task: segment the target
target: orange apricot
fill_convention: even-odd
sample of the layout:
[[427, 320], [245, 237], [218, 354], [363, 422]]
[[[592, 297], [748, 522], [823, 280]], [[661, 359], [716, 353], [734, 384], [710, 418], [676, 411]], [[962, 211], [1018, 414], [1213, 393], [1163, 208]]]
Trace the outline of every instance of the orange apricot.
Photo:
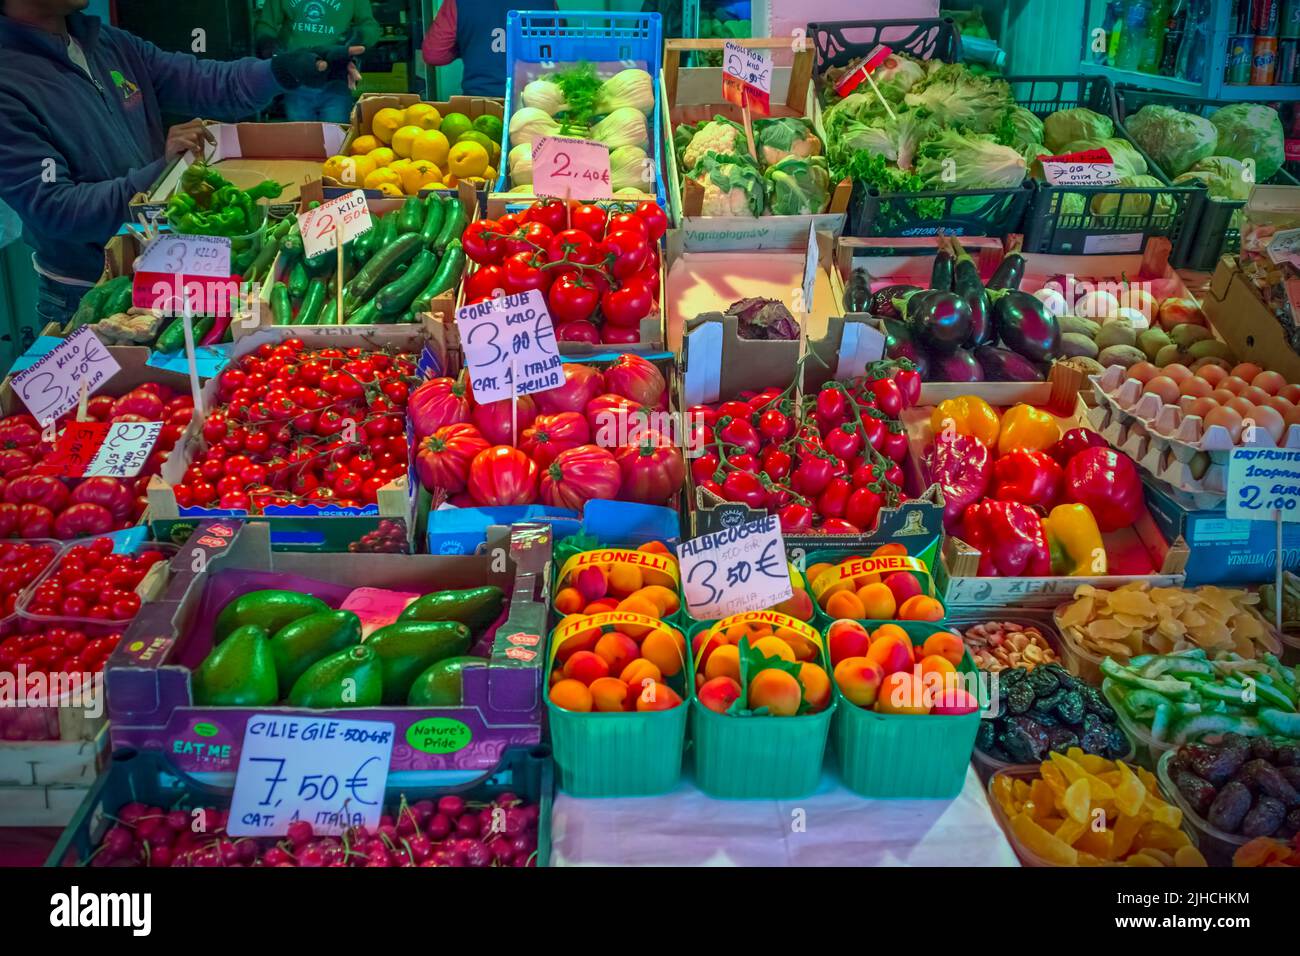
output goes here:
[[878, 712], [893, 714], [925, 714], [929, 712], [927, 697], [922, 681], [912, 673], [907, 671], [899, 671], [885, 675], [873, 708]]
[[663, 675], [659, 668], [651, 662], [642, 658], [638, 658], [627, 665], [619, 675], [619, 679], [633, 688], [641, 688], [646, 680], [653, 682], [661, 682]]
[[603, 677], [592, 682], [589, 688], [593, 702], [594, 710], [598, 712], [621, 712], [627, 709], [630, 696], [629, 686], [620, 679], [612, 677]]
[[766, 657], [777, 657], [783, 660], [793, 662], [796, 658], [793, 650], [787, 642], [775, 636], [765, 636], [752, 643], [754, 648]]
[[608, 666], [610, 674], [619, 674], [631, 662], [638, 658], [640, 652], [637, 644], [632, 638], [617, 632], [612, 632], [602, 635], [598, 640], [594, 648], [594, 653], [603, 659]]
[[548, 686], [553, 686], [564, 679], [563, 669], [557, 668], [551, 671], [548, 683]]
[[873, 642], [881, 639], [887, 636], [892, 636], [903, 640], [910, 643], [910, 638], [905, 630], [899, 625], [895, 623], [885, 623], [878, 626], [871, 634], [871, 639]]
[[887, 620], [893, 618], [897, 607], [893, 592], [888, 586], [882, 583], [872, 583], [860, 588], [855, 594], [865, 608], [862, 617], [875, 620]]
[[951, 688], [945, 690], [942, 694], [931, 706], [930, 713], [937, 715], [956, 715], [972, 713], [979, 709], [979, 704], [977, 699], [967, 691], [961, 688]]
[[685, 638], [674, 629], [660, 628], [650, 632], [642, 642], [640, 650], [643, 657], [657, 666], [664, 677], [671, 677], [682, 671], [686, 651]]
[[901, 605], [909, 598], [922, 593], [922, 587], [920, 582], [914, 574], [904, 571], [900, 571], [889, 574], [884, 577], [883, 582], [893, 593], [896, 605]]
[[680, 601], [676, 592], [670, 588], [655, 584], [644, 586], [632, 596], [644, 599], [655, 605], [658, 609], [658, 616], [667, 617], [677, 612], [680, 606]]
[[801, 587], [795, 586], [791, 597], [773, 606], [773, 610], [803, 621], [810, 621], [815, 614], [815, 606], [809, 593]]
[[734, 701], [739, 698], [742, 690], [738, 682], [727, 676], [721, 676], [698, 685], [697, 695], [701, 704], [705, 707], [718, 713], [725, 713]]
[[[555, 657], [557, 662], [562, 665], [571, 657], [578, 652], [592, 650], [600, 636], [600, 628], [596, 627], [583, 630], [573, 634], [565, 639], [557, 648]], [[557, 627], [557, 633], [562, 632], [567, 624], [582, 617], [581, 615], [569, 615], [562, 619]]]
[[945, 657], [935, 654], [923, 656], [918, 665], [923, 679], [927, 674], [936, 673], [941, 679], [949, 675], [953, 675], [957, 673], [955, 666]]
[[729, 644], [718, 648], [710, 655], [704, 668], [705, 678], [710, 679], [720, 676], [728, 676], [738, 681], [740, 676], [739, 665], [739, 650], [737, 646]]
[[907, 549], [903, 544], [896, 542], [891, 542], [878, 546], [869, 557], [900, 556], [907, 556]]
[[791, 648], [797, 661], [814, 661], [818, 655], [818, 649], [812, 641], [793, 629], [779, 626], [776, 631], [774, 637], [783, 641]]
[[905, 638], [899, 638], [891, 634], [872, 641], [867, 651], [866, 657], [879, 665], [886, 674], [905, 670], [910, 671], [913, 665], [913, 657], [910, 641]]
[[829, 702], [831, 695], [831, 686], [830, 681], [824, 669], [815, 663], [803, 662], [800, 666], [798, 678], [803, 688], [804, 698], [813, 711], [819, 711], [825, 708]]
[[636, 566], [622, 563], [613, 563], [608, 572], [607, 581], [610, 594], [619, 597], [625, 597], [640, 589], [644, 584], [640, 568]]
[[637, 697], [635, 707], [637, 711], [643, 712], [668, 710], [680, 705], [682, 701], [679, 695], [671, 688], [662, 683], [655, 683], [645, 687]]
[[609, 612], [616, 609], [618, 603], [615, 599], [606, 597], [589, 603], [583, 610], [583, 614], [592, 615]]
[[936, 655], [941, 656], [955, 666], [960, 665], [964, 655], [964, 646], [961, 638], [951, 632], [943, 631], [936, 631], [929, 636], [924, 643], [921, 653], [926, 657]]
[[902, 620], [939, 621], [944, 617], [945, 609], [939, 601], [926, 595], [917, 595], [904, 602], [897, 612], [898, 619]]
[[559, 682], [550, 688], [549, 694], [551, 702], [562, 709], [579, 712], [591, 712], [593, 705], [593, 698], [589, 688], [577, 680], [567, 679]]
[[609, 665], [604, 659], [593, 652], [584, 650], [576, 652], [565, 662], [564, 673], [566, 678], [577, 680], [588, 686], [597, 679], [608, 676], [610, 671]]
[[[660, 616], [657, 606], [647, 599], [637, 596], [629, 596], [620, 601], [616, 609], [620, 612], [633, 613], [658, 620]], [[651, 626], [631, 623], [617, 623], [615, 629], [639, 641], [654, 629]]]
[[850, 702], [862, 707], [870, 707], [874, 704], [885, 675], [880, 665], [864, 656], [844, 658], [834, 668], [834, 679], [841, 692]]
[[821, 573], [834, 567], [835, 565], [828, 563], [817, 563], [808, 567], [805, 572], [805, 578], [811, 586], [817, 579]]
[[635, 550], [643, 553], [647, 553], [665, 555], [672, 557], [673, 553], [664, 542], [656, 540], [640, 544]]
[[827, 644], [832, 666], [847, 658], [861, 656], [865, 656], [870, 643], [870, 635], [859, 622], [847, 619], [834, 621], [827, 632]]
[[783, 670], [772, 668], [768, 668], [758, 672], [750, 682], [748, 692], [748, 704], [753, 708], [767, 707], [770, 714], [774, 716], [792, 716], [797, 713], [803, 696], [799, 681], [791, 674]]
[[555, 598], [555, 606], [557, 611], [562, 614], [568, 614], [579, 613], [584, 606], [582, 595], [576, 588], [566, 587], [557, 592]]
[[845, 590], [835, 592], [828, 597], [824, 606], [826, 613], [832, 617], [861, 619], [865, 617], [865, 608], [861, 599], [852, 591]]

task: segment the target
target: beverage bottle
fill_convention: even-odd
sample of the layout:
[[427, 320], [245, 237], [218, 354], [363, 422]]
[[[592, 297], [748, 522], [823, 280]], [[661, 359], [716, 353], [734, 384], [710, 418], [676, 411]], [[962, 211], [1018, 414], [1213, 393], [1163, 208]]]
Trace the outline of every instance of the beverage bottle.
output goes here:
[[1186, 0], [1178, 0], [1167, 21], [1163, 49], [1158, 72], [1164, 76], [1175, 77], [1178, 59], [1186, 34]]
[[1123, 0], [1108, 0], [1101, 26], [1107, 37], [1107, 47], [1105, 51], [1092, 53], [1094, 62], [1101, 64], [1115, 65], [1123, 32], [1124, 8]]
[[1132, 0], [1123, 21], [1121, 38], [1115, 64], [1118, 69], [1133, 71], [1137, 70], [1143, 58], [1147, 22], [1151, 12], [1149, 0]]
[[1161, 64], [1170, 4], [1168, 0], [1155, 0], [1148, 14], [1143, 34], [1142, 55], [1138, 68], [1141, 72], [1157, 74]]
[[1210, 0], [1189, 0], [1185, 17], [1183, 38], [1178, 52], [1175, 76], [1194, 82], [1203, 81], [1208, 53], [1210, 21], [1211, 17]]

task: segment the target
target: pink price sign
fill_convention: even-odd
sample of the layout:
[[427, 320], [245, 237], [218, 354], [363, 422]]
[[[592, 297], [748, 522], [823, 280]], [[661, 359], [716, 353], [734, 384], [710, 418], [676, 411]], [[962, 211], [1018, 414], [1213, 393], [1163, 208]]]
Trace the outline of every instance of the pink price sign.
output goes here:
[[339, 241], [346, 243], [374, 228], [365, 193], [359, 189], [351, 192], [298, 215], [300, 232], [302, 236], [305, 256], [310, 257], [336, 249]]
[[605, 145], [587, 140], [558, 137], [541, 137], [533, 145], [533, 186], [535, 195], [586, 200], [598, 200], [611, 198], [609, 149]]

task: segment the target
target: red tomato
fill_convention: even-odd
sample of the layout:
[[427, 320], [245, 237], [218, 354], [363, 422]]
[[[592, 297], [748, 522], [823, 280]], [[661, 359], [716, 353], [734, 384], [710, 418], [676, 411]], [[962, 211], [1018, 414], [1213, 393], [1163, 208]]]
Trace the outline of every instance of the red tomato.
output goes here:
[[548, 226], [539, 222], [526, 222], [516, 229], [510, 237], [503, 240], [505, 255], [512, 255], [521, 252], [545, 251], [554, 234]]
[[606, 213], [600, 206], [589, 204], [583, 204], [577, 206], [571, 213], [572, 228], [586, 233], [595, 241], [599, 242], [605, 236], [606, 228]]
[[550, 284], [554, 270], [549, 271], [541, 268], [544, 258], [541, 254], [527, 251], [517, 253], [506, 258], [503, 265], [507, 293], [517, 293], [532, 289], [545, 291]]
[[479, 453], [470, 464], [467, 486], [470, 495], [477, 504], [483, 506], [500, 506], [532, 504], [537, 498], [538, 466], [523, 452], [508, 446], [495, 446]]
[[501, 232], [499, 224], [494, 220], [479, 220], [468, 225], [462, 235], [462, 247], [467, 258], [479, 264], [487, 264], [499, 261], [503, 251], [503, 241], [497, 234]]
[[643, 201], [636, 206], [635, 213], [646, 225], [651, 240], [656, 241], [664, 235], [668, 226], [668, 220], [664, 211], [654, 201]]
[[566, 217], [565, 205], [561, 199], [544, 199], [528, 207], [523, 214], [524, 221], [544, 224], [554, 233], [565, 229]]
[[599, 258], [598, 250], [595, 242], [587, 232], [573, 227], [555, 233], [547, 246], [548, 261], [557, 262], [566, 260], [588, 264], [594, 264]]
[[493, 264], [480, 268], [466, 278], [464, 284], [465, 295], [469, 298], [475, 298], [481, 296], [491, 297], [499, 289], [505, 292], [506, 286], [506, 279], [504, 270], [498, 265]]
[[617, 277], [631, 276], [641, 271], [647, 265], [650, 255], [650, 247], [646, 238], [632, 231], [624, 230], [612, 232], [606, 235], [603, 245], [605, 252], [613, 255], [612, 272]]
[[589, 319], [596, 309], [599, 294], [595, 286], [578, 277], [563, 275], [554, 281], [549, 290], [547, 299], [551, 314], [561, 324]]
[[623, 230], [631, 231], [644, 237], [648, 240], [651, 238], [648, 226], [643, 219], [636, 215], [627, 213], [619, 213], [610, 217], [607, 231], [612, 232]]
[[653, 309], [653, 300], [648, 290], [644, 286], [632, 285], [605, 292], [601, 298], [601, 313], [610, 324], [625, 327], [636, 327]]

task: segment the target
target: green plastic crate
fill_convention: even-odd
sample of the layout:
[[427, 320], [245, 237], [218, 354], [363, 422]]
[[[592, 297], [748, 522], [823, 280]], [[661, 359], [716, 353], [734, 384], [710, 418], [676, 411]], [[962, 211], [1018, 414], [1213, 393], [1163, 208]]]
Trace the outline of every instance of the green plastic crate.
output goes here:
[[[844, 785], [859, 795], [876, 798], [952, 798], [962, 790], [980, 719], [978, 711], [964, 715], [917, 715], [881, 714], [858, 706], [846, 700], [836, 685], [833, 692], [839, 704], [835, 707], [834, 744]], [[885, 623], [898, 624], [917, 646], [937, 630], [946, 630], [942, 624], [927, 622], [900, 622], [862, 621], [869, 631]], [[979, 675], [968, 649], [958, 670], [963, 674]]]
[[[679, 783], [692, 686], [685, 665], [678, 674], [664, 681], [682, 697], [683, 704], [666, 711], [614, 713], [575, 712], [556, 707], [547, 696], [548, 725], [559, 788], [576, 797], [620, 797], [657, 795], [673, 790]], [[548, 660], [553, 662], [558, 648], [555, 629], [548, 643]], [[594, 615], [591, 620], [598, 620], [605, 615]], [[670, 622], [652, 622], [671, 627]]]
[[[712, 797], [728, 799], [786, 799], [804, 796], [815, 790], [820, 780], [826, 743], [836, 702], [833, 690], [831, 701], [822, 712], [790, 717], [740, 717], [717, 713], [705, 707], [692, 695], [691, 739], [695, 757], [695, 780], [700, 790]], [[820, 664], [830, 678], [829, 660], [823, 640], [820, 647]], [[691, 687], [695, 684], [694, 652], [688, 655]], [[698, 633], [712, 625], [700, 622], [691, 631], [691, 644]]]

